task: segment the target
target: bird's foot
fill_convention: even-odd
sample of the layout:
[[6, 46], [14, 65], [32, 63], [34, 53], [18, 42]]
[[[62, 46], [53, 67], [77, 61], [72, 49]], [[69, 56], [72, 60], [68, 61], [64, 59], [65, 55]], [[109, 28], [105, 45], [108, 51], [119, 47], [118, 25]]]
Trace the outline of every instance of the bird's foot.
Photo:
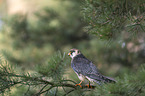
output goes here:
[[85, 85], [89, 88], [94, 88], [89, 84]]
[[76, 86], [80, 86], [82, 88], [81, 84], [80, 83], [78, 84], [74, 85]]
[[83, 81], [79, 82], [81, 83], [75, 85], [76, 86], [80, 86], [82, 88], [81, 84]]

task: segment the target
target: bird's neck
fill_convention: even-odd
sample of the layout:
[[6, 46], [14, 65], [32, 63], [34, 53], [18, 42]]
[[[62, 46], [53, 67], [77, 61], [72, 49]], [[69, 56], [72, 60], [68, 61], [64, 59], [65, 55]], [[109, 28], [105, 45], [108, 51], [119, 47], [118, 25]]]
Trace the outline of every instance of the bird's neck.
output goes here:
[[74, 58], [78, 58], [78, 57], [82, 58], [86, 58], [83, 54], [79, 54], [75, 56], [74, 57]]

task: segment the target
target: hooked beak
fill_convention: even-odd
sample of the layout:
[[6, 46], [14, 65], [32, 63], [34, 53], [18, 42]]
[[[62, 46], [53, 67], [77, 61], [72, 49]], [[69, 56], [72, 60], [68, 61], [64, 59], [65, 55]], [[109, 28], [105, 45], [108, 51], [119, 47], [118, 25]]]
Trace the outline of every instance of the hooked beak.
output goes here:
[[72, 53], [68, 53], [68, 56], [72, 55], [70, 54]]

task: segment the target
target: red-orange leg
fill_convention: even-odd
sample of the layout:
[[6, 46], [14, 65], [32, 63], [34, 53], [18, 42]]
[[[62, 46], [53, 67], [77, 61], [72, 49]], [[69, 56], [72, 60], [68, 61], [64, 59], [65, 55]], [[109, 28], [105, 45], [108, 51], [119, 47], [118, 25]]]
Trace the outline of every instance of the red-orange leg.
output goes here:
[[92, 88], [91, 84], [90, 86], [90, 82], [89, 80], [89, 84], [85, 85], [89, 88]]
[[79, 82], [81, 83], [75, 85], [76, 86], [80, 86], [82, 88], [81, 84], [83, 81]]

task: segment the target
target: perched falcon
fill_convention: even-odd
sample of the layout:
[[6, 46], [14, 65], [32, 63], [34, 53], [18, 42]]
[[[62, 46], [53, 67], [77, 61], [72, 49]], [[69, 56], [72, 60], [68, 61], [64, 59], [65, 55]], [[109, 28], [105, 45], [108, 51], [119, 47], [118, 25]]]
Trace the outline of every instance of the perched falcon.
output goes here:
[[89, 87], [90, 86], [90, 82], [95, 82], [99, 84], [100, 86], [102, 82], [103, 83], [114, 82], [116, 81], [112, 78], [104, 76], [98, 72], [98, 70], [94, 64], [89, 60], [77, 49], [71, 49], [71, 51], [67, 54], [72, 58], [71, 62], [71, 66], [77, 75], [78, 77], [81, 81], [78, 85], [77, 83], [76, 86], [79, 85], [81, 87], [82, 87], [81, 84], [85, 79], [88, 79], [89, 81], [89, 85], [86, 85]]

